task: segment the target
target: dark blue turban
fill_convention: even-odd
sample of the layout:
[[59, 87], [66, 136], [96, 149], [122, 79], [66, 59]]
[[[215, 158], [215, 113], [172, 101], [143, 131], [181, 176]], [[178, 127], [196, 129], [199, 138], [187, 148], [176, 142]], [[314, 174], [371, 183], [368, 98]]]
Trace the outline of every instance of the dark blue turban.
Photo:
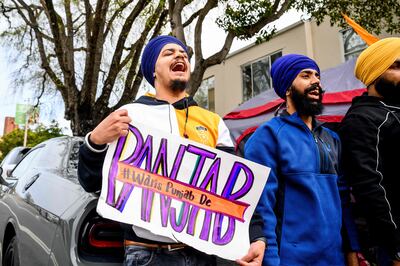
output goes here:
[[286, 94], [287, 89], [291, 86], [294, 80], [301, 71], [305, 69], [311, 69], [315, 70], [320, 74], [320, 70], [316, 62], [308, 57], [303, 55], [293, 54], [289, 54], [279, 58], [272, 64], [271, 69], [271, 75], [274, 89], [278, 96], [285, 100]]
[[150, 84], [154, 87], [154, 79], [155, 65], [159, 55], [163, 47], [168, 44], [172, 43], [176, 44], [180, 46], [184, 49], [186, 53], [188, 53], [187, 48], [182, 42], [173, 36], [161, 35], [150, 40], [143, 52], [141, 62], [141, 70], [143, 75]]

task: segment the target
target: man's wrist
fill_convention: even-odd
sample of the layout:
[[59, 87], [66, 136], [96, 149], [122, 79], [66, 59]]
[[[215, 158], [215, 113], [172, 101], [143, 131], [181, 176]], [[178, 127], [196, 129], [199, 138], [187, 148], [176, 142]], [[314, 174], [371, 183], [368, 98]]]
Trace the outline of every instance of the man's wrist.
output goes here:
[[253, 243], [257, 241], [261, 241], [265, 243], [266, 244], [267, 244], [267, 240], [266, 237], [260, 237], [253, 239], [251, 242]]
[[92, 142], [90, 139], [91, 132], [89, 132], [85, 137], [85, 144], [89, 150], [90, 150], [96, 153], [101, 153], [107, 150], [108, 146], [108, 144], [98, 145]]

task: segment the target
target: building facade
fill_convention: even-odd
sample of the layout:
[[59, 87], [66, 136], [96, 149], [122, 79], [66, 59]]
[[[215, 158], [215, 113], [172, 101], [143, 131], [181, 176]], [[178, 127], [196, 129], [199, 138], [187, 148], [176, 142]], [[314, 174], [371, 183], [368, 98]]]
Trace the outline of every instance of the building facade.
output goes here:
[[[293, 53], [304, 54], [314, 59], [319, 64], [321, 71], [338, 65], [353, 57], [356, 57], [367, 46], [352, 29], [343, 30], [337, 27], [331, 27], [329, 21], [324, 22], [318, 26], [312, 21], [300, 21], [277, 32], [271, 40], [257, 45], [252, 44], [228, 55], [223, 63], [208, 68], [204, 76], [203, 82], [196, 96], [201, 105], [217, 113], [222, 116], [229, 112], [245, 101], [265, 90], [272, 89], [272, 84], [270, 74], [270, 66], [276, 59], [283, 55]], [[387, 37], [384, 33], [380, 38]]]
[[14, 117], [5, 117], [4, 124], [4, 130], [3, 135], [5, 135], [9, 133], [18, 128], [18, 126], [19, 125], [15, 124], [15, 120]]

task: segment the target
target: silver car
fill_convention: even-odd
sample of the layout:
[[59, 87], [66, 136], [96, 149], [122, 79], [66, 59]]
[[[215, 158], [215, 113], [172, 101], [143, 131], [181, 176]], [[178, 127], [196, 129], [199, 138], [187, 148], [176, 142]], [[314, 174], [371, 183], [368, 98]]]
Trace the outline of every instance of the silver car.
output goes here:
[[30, 265], [118, 265], [123, 261], [123, 234], [119, 224], [99, 217], [96, 212], [97, 194], [85, 192], [78, 182], [77, 175], [78, 151], [83, 139], [76, 137], [60, 137], [49, 140], [38, 145], [27, 153], [14, 169], [7, 178], [0, 178], [0, 233], [1, 261], [3, 266]]

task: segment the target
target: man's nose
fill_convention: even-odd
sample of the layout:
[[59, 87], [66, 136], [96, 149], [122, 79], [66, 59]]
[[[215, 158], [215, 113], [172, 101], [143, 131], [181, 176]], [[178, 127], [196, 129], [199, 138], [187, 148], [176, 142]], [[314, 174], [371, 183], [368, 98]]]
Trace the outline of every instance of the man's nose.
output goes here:
[[175, 57], [178, 58], [184, 58], [184, 52], [178, 51], [177, 50]]
[[314, 75], [313, 75], [311, 80], [312, 84], [316, 84], [320, 85], [320, 78], [318, 76]]

